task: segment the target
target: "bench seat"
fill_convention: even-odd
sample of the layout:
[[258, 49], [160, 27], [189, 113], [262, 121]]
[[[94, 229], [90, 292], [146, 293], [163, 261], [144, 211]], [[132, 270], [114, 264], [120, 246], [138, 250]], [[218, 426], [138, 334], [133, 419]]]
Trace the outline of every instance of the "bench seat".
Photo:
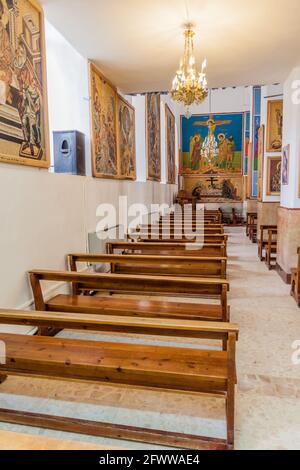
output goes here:
[[130, 299], [114, 297], [94, 297], [75, 295], [66, 295], [62, 294], [54, 297], [46, 302], [46, 310], [50, 311], [59, 312], [87, 313], [100, 314], [110, 313], [110, 315], [127, 316], [143, 316], [161, 318], [159, 317], [172, 318], [184, 318], [192, 320], [211, 321], [222, 321], [222, 305], [189, 303], [139, 299]]

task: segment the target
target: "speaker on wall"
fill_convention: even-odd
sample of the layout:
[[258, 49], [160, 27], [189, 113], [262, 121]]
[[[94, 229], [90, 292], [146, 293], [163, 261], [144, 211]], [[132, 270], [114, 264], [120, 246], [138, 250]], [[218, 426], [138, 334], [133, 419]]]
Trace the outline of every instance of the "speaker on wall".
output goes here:
[[85, 162], [85, 135], [78, 131], [75, 130], [71, 131], [53, 131], [54, 151], [54, 169], [56, 173], [66, 173], [85, 176], [86, 175]]

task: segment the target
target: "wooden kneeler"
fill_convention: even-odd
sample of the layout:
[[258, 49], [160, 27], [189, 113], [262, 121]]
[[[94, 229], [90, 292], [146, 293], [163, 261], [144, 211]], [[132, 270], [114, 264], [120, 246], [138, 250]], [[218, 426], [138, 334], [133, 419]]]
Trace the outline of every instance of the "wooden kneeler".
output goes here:
[[[218, 338], [226, 334], [228, 347], [226, 351], [140, 345], [123, 343], [111, 343], [43, 337], [38, 337], [4, 334], [0, 334], [0, 339], [6, 343], [7, 359], [6, 364], [0, 365], [0, 374], [72, 380], [176, 392], [205, 394], [224, 398], [226, 402], [227, 439], [217, 439], [149, 429], [77, 419], [0, 409], [0, 421], [90, 435], [115, 438], [189, 449], [234, 449], [234, 422], [235, 366], [235, 348], [238, 331], [236, 326], [223, 324], [221, 329], [218, 324], [189, 325], [177, 325], [181, 337], [182, 327], [188, 336], [190, 328], [192, 337], [197, 333], [202, 337], [206, 335], [210, 338]], [[10, 320], [28, 316], [27, 320], [38, 322], [37, 318], [30, 318], [31, 312], [7, 312], [1, 311], [2, 318], [11, 316]], [[123, 329], [128, 332], [132, 326], [133, 330], [137, 327], [126, 318], [126, 326], [123, 319]], [[172, 336], [176, 331], [176, 325], [171, 322], [168, 327]], [[149, 327], [162, 329], [162, 325], [156, 326], [147, 320]], [[44, 311], [36, 314], [43, 319]], [[63, 322], [64, 318], [57, 318], [57, 322]], [[145, 331], [145, 324], [140, 327]], [[85, 322], [82, 317], [79, 322]], [[71, 320], [67, 317], [66, 323]]]

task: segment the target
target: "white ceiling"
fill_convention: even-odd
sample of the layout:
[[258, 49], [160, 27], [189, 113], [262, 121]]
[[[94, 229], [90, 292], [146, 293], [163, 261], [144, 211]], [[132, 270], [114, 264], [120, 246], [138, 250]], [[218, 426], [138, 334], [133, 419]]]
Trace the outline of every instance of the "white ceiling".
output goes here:
[[208, 61], [208, 79], [210, 87], [268, 84], [283, 81], [293, 66], [300, 63], [300, 0], [101, 0], [40, 0], [44, 6], [47, 18], [84, 57], [94, 60], [100, 67], [106, 76], [110, 79], [124, 92], [164, 91], [169, 89], [183, 49], [182, 27], [189, 17], [196, 25], [197, 37], [196, 52], [199, 66], [205, 56]]

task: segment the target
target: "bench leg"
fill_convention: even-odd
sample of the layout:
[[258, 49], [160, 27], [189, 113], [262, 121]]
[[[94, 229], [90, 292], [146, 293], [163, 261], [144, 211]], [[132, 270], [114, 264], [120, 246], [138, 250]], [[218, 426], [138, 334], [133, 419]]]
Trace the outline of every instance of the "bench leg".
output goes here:
[[229, 382], [226, 403], [227, 428], [227, 442], [229, 449], [233, 449], [234, 447], [234, 433], [235, 411], [235, 384], [231, 381]]
[[0, 374], [0, 384], [2, 384], [7, 378], [7, 376], [2, 374]]

